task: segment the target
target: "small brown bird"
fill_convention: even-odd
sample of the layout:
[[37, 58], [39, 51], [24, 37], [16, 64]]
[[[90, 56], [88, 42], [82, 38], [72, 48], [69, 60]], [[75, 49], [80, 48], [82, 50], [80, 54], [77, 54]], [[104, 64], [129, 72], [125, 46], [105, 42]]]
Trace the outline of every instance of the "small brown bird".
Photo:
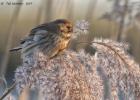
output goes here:
[[10, 51], [14, 51], [21, 50], [21, 54], [25, 56], [29, 55], [34, 52], [35, 49], [39, 49], [40, 50], [50, 58], [52, 58], [56, 56], [65, 49], [66, 49], [70, 40], [73, 30], [73, 28], [72, 23], [67, 20], [63, 19], [59, 19], [48, 23], [42, 24], [34, 28], [30, 31], [30, 33], [25, 39], [21, 40], [20, 44], [21, 45], [17, 47], [10, 50]]

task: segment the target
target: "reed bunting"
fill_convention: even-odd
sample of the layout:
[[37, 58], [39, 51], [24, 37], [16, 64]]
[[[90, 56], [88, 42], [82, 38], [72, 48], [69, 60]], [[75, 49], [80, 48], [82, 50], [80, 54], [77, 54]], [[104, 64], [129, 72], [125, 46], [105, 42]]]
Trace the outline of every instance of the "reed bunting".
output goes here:
[[69, 42], [73, 32], [73, 27], [71, 22], [65, 19], [59, 19], [48, 23], [42, 24], [36, 27], [31, 30], [29, 35], [21, 41], [19, 46], [10, 50], [11, 51], [16, 51], [21, 50], [21, 54], [24, 56], [27, 56], [32, 53], [37, 49], [44, 53], [45, 54], [50, 58], [52, 58], [56, 56], [60, 53], [67, 48]]

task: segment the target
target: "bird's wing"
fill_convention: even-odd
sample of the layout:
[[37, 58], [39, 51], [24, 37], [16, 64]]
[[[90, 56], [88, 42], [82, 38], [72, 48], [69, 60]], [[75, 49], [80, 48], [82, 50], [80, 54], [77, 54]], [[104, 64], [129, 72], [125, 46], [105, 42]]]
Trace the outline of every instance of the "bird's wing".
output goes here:
[[25, 37], [25, 38], [20, 40], [20, 44], [22, 44], [26, 42], [27, 41], [32, 41], [33, 40], [33, 36], [29, 36]]
[[22, 48], [23, 47], [20, 46], [10, 49], [10, 52], [21, 50]]
[[28, 45], [30, 41], [33, 41], [33, 36], [28, 36], [26, 37], [20, 41], [20, 45], [11, 49], [10, 48], [10, 52], [17, 51], [22, 49], [25, 42], [26, 42], [26, 45], [28, 41]]
[[33, 35], [38, 33], [36, 32], [39, 32], [41, 30], [55, 33], [59, 33], [59, 26], [57, 24], [51, 23], [46, 23], [39, 25], [31, 30], [29, 35]]
[[[42, 37], [42, 38], [46, 36], [47, 35], [49, 30], [47, 25], [49, 24], [46, 23], [44, 24], [39, 25], [31, 30], [28, 36], [21, 40], [20, 44], [22, 44], [26, 41], [31, 41], [37, 36]], [[40, 37], [40, 39], [41, 39], [41, 38]]]
[[42, 39], [46, 38], [49, 32], [48, 32], [44, 30], [38, 30], [40, 31], [35, 31], [37, 32], [31, 35], [29, 35], [20, 41], [20, 45], [16, 47], [11, 49], [10, 51], [13, 52], [11, 51], [16, 51], [20, 50], [24, 47], [26, 47], [30, 45], [30, 46], [34, 44], [36, 44]]
[[39, 25], [34, 28], [31, 30], [29, 35], [33, 35], [38, 31], [43, 30], [47, 30], [46, 27], [48, 24], [49, 23], [46, 23]]
[[58, 33], [58, 25], [51, 23], [44, 23], [46, 24], [42, 24], [36, 27], [31, 30], [29, 35], [20, 41], [20, 46], [17, 47], [10, 50], [11, 51], [16, 51], [22, 49], [22, 45], [26, 45], [24, 47], [26, 46], [35, 44], [36, 46], [38, 44], [40, 40], [45, 38], [48, 37], [49, 34], [53, 32], [54, 34], [57, 33]]

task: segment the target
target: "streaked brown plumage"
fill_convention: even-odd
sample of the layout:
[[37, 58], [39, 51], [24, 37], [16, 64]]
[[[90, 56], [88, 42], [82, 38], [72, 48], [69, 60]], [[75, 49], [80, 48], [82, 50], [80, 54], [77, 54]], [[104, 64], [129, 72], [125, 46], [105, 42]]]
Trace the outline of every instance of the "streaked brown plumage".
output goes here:
[[16, 51], [21, 49], [21, 51], [22, 55], [26, 56], [34, 52], [35, 48], [36, 49], [40, 50], [50, 58], [52, 58], [57, 55], [65, 49], [66, 49], [70, 40], [72, 34], [73, 28], [72, 23], [67, 20], [63, 19], [60, 19], [53, 21], [49, 23], [42, 24], [36, 27], [31, 30], [29, 35], [24, 39], [20, 42], [20, 46], [12, 49], [12, 50], [9, 51]]

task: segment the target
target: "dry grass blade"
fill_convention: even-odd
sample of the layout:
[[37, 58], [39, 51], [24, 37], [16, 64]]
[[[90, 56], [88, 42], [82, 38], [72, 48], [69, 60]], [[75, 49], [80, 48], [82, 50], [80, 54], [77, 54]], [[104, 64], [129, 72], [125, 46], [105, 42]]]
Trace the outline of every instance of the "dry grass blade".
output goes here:
[[90, 45], [95, 44], [96, 44], [104, 46], [108, 48], [116, 54], [116, 56], [118, 56], [124, 63], [125, 64], [128, 66], [128, 69], [131, 68], [131, 65], [128, 63], [127, 62], [124, 57], [123, 59], [123, 56], [120, 56], [122, 55], [113, 48], [112, 47], [112, 46], [105, 44], [107, 43], [99, 42], [78, 42], [78, 44], [92, 44]]
[[14, 89], [16, 85], [16, 83], [14, 83], [11, 87], [6, 90], [4, 94], [0, 97], [0, 100], [2, 100]]
[[[7, 65], [9, 57], [9, 51], [11, 48], [11, 44], [12, 46], [11, 42], [12, 44], [13, 35], [15, 31], [16, 27], [15, 29], [16, 22], [18, 18], [18, 16], [20, 12], [21, 6], [17, 6], [15, 9], [14, 13], [12, 15], [11, 21], [9, 27], [8, 28], [8, 32], [6, 33], [10, 33], [8, 35], [7, 43], [5, 51], [5, 54], [3, 58], [2, 64], [0, 70], [0, 75], [4, 75], [7, 68]], [[17, 0], [20, 2], [22, 2], [22, 0]]]

